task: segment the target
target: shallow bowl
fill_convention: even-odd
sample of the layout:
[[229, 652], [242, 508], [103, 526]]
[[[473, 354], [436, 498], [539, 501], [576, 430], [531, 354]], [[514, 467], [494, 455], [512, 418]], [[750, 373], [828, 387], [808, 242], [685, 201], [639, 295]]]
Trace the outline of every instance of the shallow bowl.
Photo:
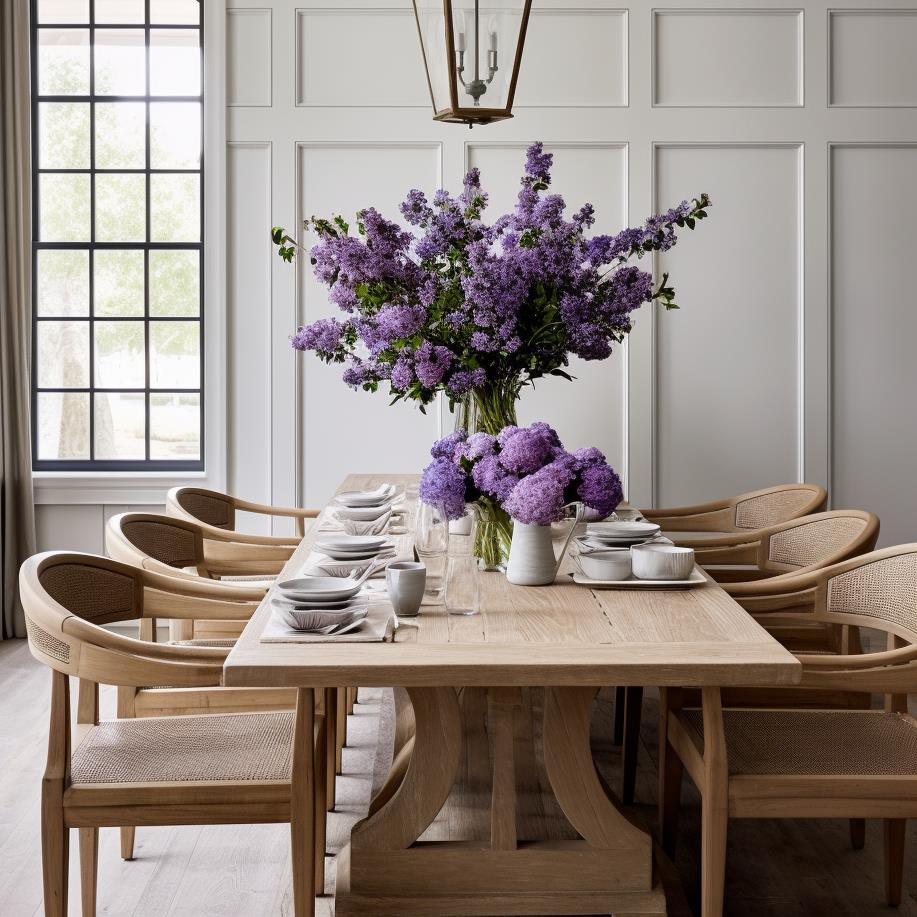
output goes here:
[[635, 546], [632, 550], [633, 575], [639, 579], [660, 580], [685, 580], [689, 578], [695, 566], [695, 554], [694, 549], [659, 543]]

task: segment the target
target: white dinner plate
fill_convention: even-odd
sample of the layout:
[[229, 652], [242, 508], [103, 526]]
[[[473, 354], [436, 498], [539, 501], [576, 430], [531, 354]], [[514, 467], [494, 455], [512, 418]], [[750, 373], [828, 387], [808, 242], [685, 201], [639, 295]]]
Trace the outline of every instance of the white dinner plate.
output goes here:
[[660, 531], [660, 527], [657, 523], [637, 522], [600, 522], [588, 524], [586, 529], [587, 535], [605, 538], [610, 537], [618, 538], [625, 537], [650, 537]]
[[357, 535], [342, 534], [338, 535], [325, 535], [318, 538], [315, 543], [315, 548], [322, 551], [329, 549], [341, 552], [347, 552], [352, 551], [357, 552], [378, 551], [392, 545], [391, 539], [384, 535]]

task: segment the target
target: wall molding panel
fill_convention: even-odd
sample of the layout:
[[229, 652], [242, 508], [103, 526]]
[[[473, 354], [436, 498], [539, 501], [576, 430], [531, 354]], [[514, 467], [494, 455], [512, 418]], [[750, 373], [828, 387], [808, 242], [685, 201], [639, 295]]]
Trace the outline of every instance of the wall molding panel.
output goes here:
[[[647, 306], [635, 313], [634, 331], [608, 362], [576, 365], [577, 383], [548, 380], [526, 394], [519, 416], [554, 422], [570, 445], [597, 444], [607, 452], [635, 505], [695, 502], [794, 479], [830, 485], [833, 505], [872, 508], [882, 517], [881, 544], [917, 540], [917, 498], [912, 479], [917, 433], [887, 403], [917, 390], [917, 362], [910, 354], [917, 331], [909, 290], [917, 252], [908, 218], [917, 208], [917, 0], [666, 0], [657, 6], [618, 0], [543, 0], [532, 11], [513, 119], [474, 130], [433, 122], [412, 6], [395, 0], [231, 0], [208, 33], [225, 28], [227, 99], [211, 90], [226, 118], [227, 151], [226, 260], [228, 486], [244, 497], [282, 504], [321, 504], [345, 470], [419, 470], [427, 460], [430, 441], [455, 423], [444, 402], [425, 416], [408, 404], [389, 408], [387, 396], [348, 391], [339, 380], [340, 369], [292, 351], [288, 340], [302, 322], [332, 313], [306, 259], [283, 264], [268, 241], [270, 225], [299, 234], [303, 217], [375, 206], [391, 215], [410, 187], [459, 189], [467, 166], [480, 165], [493, 215], [514, 203], [527, 144], [539, 138], [558, 155], [553, 188], [574, 208], [589, 199], [596, 205], [597, 231], [611, 233], [705, 190], [714, 196], [709, 219], [646, 269], [671, 270], [681, 310], [665, 315]], [[86, 529], [85, 548], [97, 548], [106, 506], [159, 505], [167, 483], [153, 480], [141, 489], [100, 480], [78, 491], [62, 480], [39, 479], [40, 529], [46, 542]], [[221, 62], [211, 54], [212, 82]]]

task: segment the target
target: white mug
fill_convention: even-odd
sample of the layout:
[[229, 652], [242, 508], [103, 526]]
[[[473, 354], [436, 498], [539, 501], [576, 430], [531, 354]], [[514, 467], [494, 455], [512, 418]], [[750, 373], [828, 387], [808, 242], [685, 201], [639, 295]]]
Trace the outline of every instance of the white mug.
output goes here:
[[422, 563], [411, 561], [398, 561], [389, 564], [386, 569], [386, 582], [389, 599], [397, 616], [416, 616], [423, 600], [426, 581], [426, 566]]

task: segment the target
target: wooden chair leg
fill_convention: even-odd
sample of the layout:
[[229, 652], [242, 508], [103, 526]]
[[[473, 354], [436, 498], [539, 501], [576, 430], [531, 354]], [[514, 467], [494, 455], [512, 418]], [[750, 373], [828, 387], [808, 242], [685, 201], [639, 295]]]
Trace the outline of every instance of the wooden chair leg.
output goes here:
[[728, 804], [728, 764], [719, 688], [702, 688], [704, 736], [704, 778], [702, 792], [701, 917], [722, 917], [724, 904], [726, 850], [727, 846]]
[[335, 689], [336, 708], [335, 729], [332, 735], [336, 752], [334, 769], [336, 774], [341, 774], [343, 770], [343, 750], [346, 744], [348, 708], [346, 694], [346, 689]]
[[302, 688], [297, 690], [297, 696], [291, 778], [291, 848], [294, 912], [294, 917], [314, 917], [315, 910], [314, 855], [314, 817], [316, 785], [314, 767], [314, 690]]
[[69, 830], [64, 823], [62, 801], [62, 786], [50, 786], [46, 783], [43, 788], [41, 827], [43, 875], [44, 911], [45, 917], [67, 917], [68, 909], [69, 848]]
[[324, 739], [321, 752], [324, 756], [324, 776], [326, 785], [324, 794], [325, 812], [333, 812], [336, 796], [337, 761], [338, 753], [336, 741], [338, 719], [341, 714], [338, 696], [341, 692], [337, 689], [327, 689], [325, 703], [325, 718]]
[[131, 861], [134, 857], [134, 849], [136, 828], [132, 826], [120, 827], [120, 854], [122, 859]]
[[82, 917], [95, 917], [96, 912], [97, 890], [98, 832], [98, 828], [79, 828], [80, 875], [81, 879], [81, 911]]
[[672, 693], [671, 689], [661, 689], [660, 711], [659, 784], [659, 825], [662, 848], [669, 857], [674, 857], [677, 839], [680, 810], [682, 781], [684, 770], [683, 762], [668, 741], [669, 698]]
[[633, 805], [635, 796], [635, 786], [643, 696], [643, 688], [638, 686], [628, 686], [625, 690], [623, 743], [622, 748], [622, 802], [626, 805]]
[[[326, 848], [326, 832], [328, 803], [327, 799], [329, 775], [329, 759], [332, 760], [333, 740], [329, 733], [329, 722], [327, 714], [319, 718], [315, 725], [314, 791], [315, 795], [313, 807], [313, 861], [315, 894], [324, 895], [324, 872]], [[326, 703], [333, 699], [326, 695]], [[330, 706], [326, 706], [326, 710], [330, 712]]]
[[850, 842], [853, 849], [858, 850], [863, 849], [865, 845], [866, 823], [866, 819], [852, 818], [849, 821]]
[[907, 819], [884, 819], [884, 872], [886, 901], [889, 906], [897, 906], [901, 904], [906, 827]]
[[612, 741], [615, 746], [619, 746], [623, 743], [624, 729], [625, 688], [619, 685], [615, 690], [614, 717], [613, 734]]

